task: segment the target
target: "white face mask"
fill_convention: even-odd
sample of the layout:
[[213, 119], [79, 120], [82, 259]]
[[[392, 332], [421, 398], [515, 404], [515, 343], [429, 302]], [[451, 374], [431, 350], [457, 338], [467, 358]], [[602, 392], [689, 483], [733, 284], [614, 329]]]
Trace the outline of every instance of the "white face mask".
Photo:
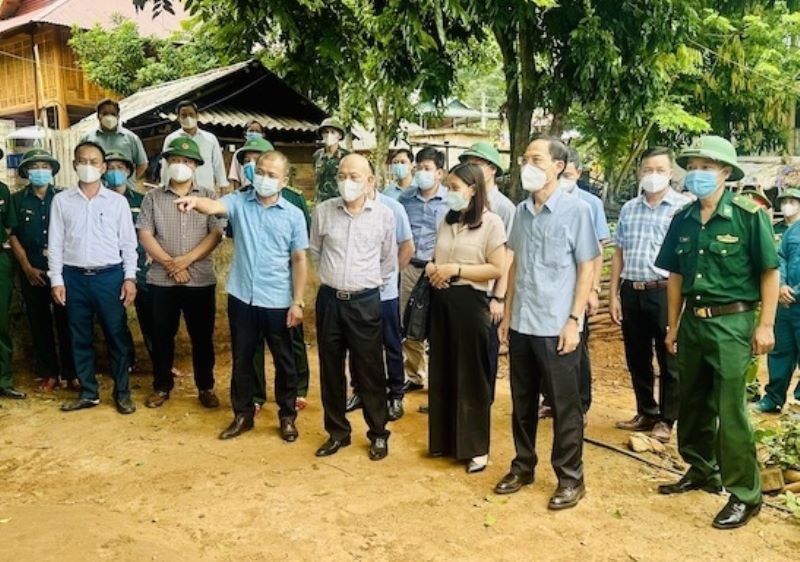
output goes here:
[[577, 186], [577, 181], [575, 180], [564, 178], [562, 177], [559, 181], [559, 187], [565, 191], [569, 193], [573, 192]]
[[781, 211], [786, 218], [790, 218], [796, 216], [800, 210], [800, 202], [796, 201], [786, 201], [781, 204]]
[[523, 189], [531, 193], [535, 193], [543, 188], [547, 182], [546, 172], [538, 167], [530, 164], [526, 164], [521, 169], [521, 181]]
[[669, 185], [670, 180], [669, 176], [657, 173], [651, 173], [641, 177], [639, 184], [641, 188], [644, 192], [652, 194], [661, 192], [664, 189]]
[[101, 176], [101, 171], [97, 168], [90, 165], [80, 164], [76, 166], [76, 172], [80, 181], [80, 182], [88, 184], [94, 183], [100, 180]]
[[356, 182], [347, 178], [346, 180], [338, 182], [338, 189], [341, 196], [345, 202], [353, 202], [363, 195], [364, 191], [364, 187], [363, 183]]
[[187, 116], [186, 117], [182, 117], [179, 121], [183, 129], [189, 130], [194, 129], [197, 125], [197, 120], [195, 117]]
[[179, 183], [183, 183], [186, 182], [192, 178], [194, 172], [192, 168], [186, 164], [182, 163], [171, 163], [168, 169], [169, 177]]
[[118, 119], [116, 115], [106, 114], [101, 117], [100, 122], [103, 127], [110, 130], [116, 128], [118, 123]]
[[325, 145], [329, 147], [335, 145], [339, 142], [340, 138], [339, 133], [335, 132], [328, 132], [323, 135], [323, 141]]
[[464, 195], [460, 192], [449, 192], [446, 201], [449, 208], [453, 211], [459, 212], [464, 210], [469, 206], [469, 202]]
[[256, 174], [253, 180], [253, 187], [259, 196], [265, 198], [271, 197], [280, 191], [279, 183], [279, 179]]

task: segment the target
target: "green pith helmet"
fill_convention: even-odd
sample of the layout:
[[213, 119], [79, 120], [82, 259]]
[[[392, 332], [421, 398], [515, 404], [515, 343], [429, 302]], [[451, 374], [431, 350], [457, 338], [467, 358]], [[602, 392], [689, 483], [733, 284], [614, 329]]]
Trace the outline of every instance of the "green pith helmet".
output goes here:
[[119, 161], [125, 163], [128, 167], [132, 174], [135, 170], [135, 166], [132, 160], [127, 156], [121, 152], [117, 151], [111, 151], [106, 154], [105, 159], [106, 164], [111, 161]]
[[60, 163], [52, 155], [49, 151], [41, 148], [35, 148], [26, 152], [23, 156], [18, 168], [18, 175], [26, 180], [28, 176], [27, 172], [30, 165], [36, 162], [46, 162], [51, 165], [53, 177], [57, 174], [60, 169]]
[[237, 151], [236, 156], [239, 163], [243, 165], [244, 155], [248, 152], [256, 152], [261, 153], [273, 151], [275, 150], [273, 145], [265, 139], [261, 138], [247, 140], [244, 145]]
[[783, 190], [781, 194], [776, 197], [776, 202], [779, 206], [782, 200], [782, 199], [791, 198], [798, 199], [796, 200], [800, 201], [800, 189], [796, 188], [788, 188]]
[[322, 121], [316, 132], [321, 133], [324, 128], [332, 128], [338, 130], [343, 138], [345, 137], [346, 133], [345, 127], [340, 120], [334, 117], [329, 117]]
[[742, 190], [740, 194], [741, 195], [749, 197], [760, 203], [762, 206], [766, 206], [766, 208], [771, 209], [772, 205], [768, 197], [760, 190], [748, 187]]
[[692, 146], [683, 150], [676, 159], [676, 162], [681, 168], [686, 169], [687, 161], [692, 157], [709, 159], [731, 167], [732, 171], [730, 176], [727, 181], [736, 181], [744, 178], [744, 172], [738, 165], [738, 161], [736, 151], [732, 144], [727, 140], [718, 136], [700, 136]]
[[473, 157], [478, 158], [486, 161], [495, 166], [497, 171], [495, 175], [499, 176], [503, 174], [503, 168], [500, 162], [500, 155], [496, 147], [487, 142], [482, 141], [474, 144], [466, 151], [459, 156], [459, 162], [465, 162], [468, 158]]
[[168, 148], [161, 154], [165, 158], [172, 156], [182, 156], [196, 161], [198, 165], [203, 165], [204, 161], [199, 151], [199, 149], [196, 143], [193, 139], [183, 136], [179, 136], [171, 141], [168, 146]]

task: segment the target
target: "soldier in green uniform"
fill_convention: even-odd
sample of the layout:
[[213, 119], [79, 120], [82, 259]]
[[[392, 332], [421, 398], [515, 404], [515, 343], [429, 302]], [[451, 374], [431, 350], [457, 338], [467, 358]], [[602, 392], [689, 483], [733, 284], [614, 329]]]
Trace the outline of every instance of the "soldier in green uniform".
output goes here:
[[[768, 353], [774, 343], [773, 328], [778, 296], [778, 260], [769, 216], [751, 199], [725, 191], [724, 184], [727, 179], [736, 180], [743, 176], [734, 147], [722, 137], [704, 136], [677, 158], [677, 163], [687, 171], [685, 185], [699, 199], [675, 215], [656, 261], [657, 266], [670, 272], [668, 284], [668, 331], [665, 341], [668, 351], [677, 353], [680, 378], [680, 400], [677, 432], [679, 451], [691, 468], [678, 482], [659, 486], [659, 493], [670, 494], [699, 490], [719, 493], [723, 484], [730, 494], [727, 504], [713, 519], [714, 528], [729, 529], [743, 526], [759, 511], [762, 503], [760, 476], [752, 430], [745, 405], [745, 371], [752, 355]], [[754, 318], [760, 300], [761, 316], [757, 325]]]
[[[135, 169], [133, 162], [123, 152], [113, 151], [106, 153], [105, 161], [107, 168], [103, 180], [106, 186], [124, 196], [130, 207], [134, 225], [137, 221], [144, 196], [130, 187], [129, 179]], [[139, 324], [144, 344], [152, 363], [153, 306], [152, 297], [146, 282], [146, 277], [149, 266], [148, 256], [140, 242], [137, 246], [137, 271], [136, 276], [137, 292], [134, 303]], [[135, 348], [130, 328], [126, 325], [130, 351], [129, 364], [132, 371], [135, 364]]]
[[[12, 373], [12, 343], [9, 331], [9, 322], [12, 288], [13, 261], [11, 255], [9, 240], [10, 233], [17, 225], [17, 217], [14, 208], [14, 201], [7, 185], [0, 181], [0, 397], [16, 399], [25, 399], [27, 394], [16, 389], [13, 384]], [[2, 158], [2, 151], [0, 151], [0, 158]]]
[[324, 146], [316, 151], [313, 155], [315, 174], [316, 204], [339, 196], [337, 177], [338, 169], [340, 160], [350, 152], [339, 145], [347, 132], [342, 124], [337, 118], [326, 118], [321, 124], [318, 130]]
[[[292, 348], [297, 374], [297, 388], [296, 409], [300, 410], [306, 407], [310, 375], [302, 322], [300, 325], [290, 329], [292, 337]], [[255, 175], [256, 163], [258, 159], [263, 153], [273, 151], [274, 147], [270, 142], [262, 138], [254, 138], [248, 140], [236, 154], [243, 169], [244, 183], [240, 190], [245, 191], [252, 189], [252, 182]], [[262, 340], [257, 346], [254, 358], [256, 372], [260, 386], [255, 395], [256, 408], [260, 408], [266, 400], [266, 381], [264, 361], [264, 341]], [[281, 196], [302, 211], [306, 221], [308, 231], [310, 231], [310, 214], [303, 193], [299, 190], [287, 185], [289, 170], [286, 169], [286, 178], [282, 180]], [[233, 238], [233, 232], [229, 222], [225, 233], [228, 237]]]
[[53, 179], [60, 169], [60, 164], [47, 150], [36, 148], [25, 153], [18, 169], [20, 177], [28, 180], [28, 185], [13, 195], [17, 224], [11, 231], [10, 246], [20, 266], [20, 288], [31, 333], [35, 373], [41, 380], [37, 390], [50, 393], [62, 378], [72, 390], [80, 390], [73, 362], [65, 307], [56, 305], [52, 299], [50, 281], [47, 275], [48, 231], [51, 204], [54, 197], [61, 189], [55, 187]]

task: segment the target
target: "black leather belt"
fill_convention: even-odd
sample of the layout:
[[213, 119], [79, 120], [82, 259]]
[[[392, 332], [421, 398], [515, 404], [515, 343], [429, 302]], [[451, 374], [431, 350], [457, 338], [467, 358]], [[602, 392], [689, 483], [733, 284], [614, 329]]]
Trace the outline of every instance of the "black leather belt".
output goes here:
[[412, 258], [410, 261], [410, 265], [411, 265], [416, 268], [425, 268], [426, 266], [429, 262], [425, 260], [421, 260]]
[[661, 279], [663, 280], [641, 282], [639, 281], [623, 280], [623, 284], [626, 284], [632, 288], [637, 291], [647, 291], [661, 289], [667, 287], [668, 283], [667, 279]]
[[353, 301], [379, 294], [379, 289], [377, 288], [366, 289], [357, 291], [349, 291], [339, 290], [325, 285], [321, 285], [320, 290], [332, 294], [337, 300], [346, 301]]
[[121, 264], [113, 264], [115, 265], [101, 266], [90, 268], [84, 268], [75, 266], [65, 265], [64, 268], [82, 275], [88, 276], [92, 276], [121, 267]]
[[692, 310], [693, 315], [697, 318], [706, 319], [743, 312], [754, 310], [756, 307], [756, 303], [739, 301], [733, 303], [722, 305], [702, 307], [693, 307]]

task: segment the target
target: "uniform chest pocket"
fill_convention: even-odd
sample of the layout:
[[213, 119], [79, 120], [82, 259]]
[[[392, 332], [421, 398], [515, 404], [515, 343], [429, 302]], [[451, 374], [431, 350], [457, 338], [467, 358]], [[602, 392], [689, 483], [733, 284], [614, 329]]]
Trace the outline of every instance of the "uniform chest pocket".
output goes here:
[[729, 243], [714, 241], [708, 247], [709, 252], [713, 257], [715, 263], [719, 265], [720, 271], [724, 274], [728, 274], [732, 275], [739, 274], [743, 271], [742, 266], [742, 259], [745, 255], [741, 244], [737, 243]]
[[716, 256], [724, 258], [732, 258], [738, 256], [741, 252], [742, 247], [740, 244], [732, 243], [725, 243], [716, 241], [718, 242], [712, 242], [709, 246], [709, 251]]

